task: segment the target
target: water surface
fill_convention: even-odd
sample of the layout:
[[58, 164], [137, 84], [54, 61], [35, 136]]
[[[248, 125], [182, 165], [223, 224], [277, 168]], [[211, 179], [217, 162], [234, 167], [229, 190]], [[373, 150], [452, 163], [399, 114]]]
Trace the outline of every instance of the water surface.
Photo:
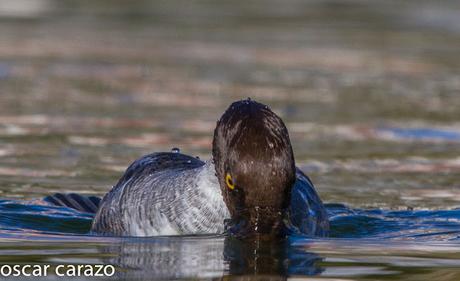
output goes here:
[[[460, 60], [457, 53], [460, 48], [460, 5], [455, 1], [281, 1], [229, 2], [203, 1], [92, 1], [6, 0], [0, 3], [0, 219], [0, 263], [88, 264], [109, 263], [116, 265], [120, 279], [181, 279], [282, 280], [287, 279], [334, 280], [460, 280], [459, 229], [460, 183]], [[179, 147], [185, 153], [207, 159], [210, 154], [212, 132], [216, 121], [231, 101], [249, 96], [270, 105], [286, 122], [294, 148], [297, 165], [310, 175], [330, 212], [332, 224], [331, 237], [324, 239], [290, 237], [288, 241], [240, 241], [224, 236], [140, 238], [105, 238], [85, 235], [91, 221], [91, 215], [46, 205], [39, 199], [54, 192], [74, 192], [101, 196], [115, 183], [129, 163], [144, 154]]]

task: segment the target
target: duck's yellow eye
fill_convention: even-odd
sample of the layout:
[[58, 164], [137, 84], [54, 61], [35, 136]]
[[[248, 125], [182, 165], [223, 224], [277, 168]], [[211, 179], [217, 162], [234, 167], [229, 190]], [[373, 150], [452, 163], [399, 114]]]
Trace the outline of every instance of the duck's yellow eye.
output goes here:
[[226, 176], [225, 180], [228, 188], [232, 190], [234, 190], [235, 187], [231, 176], [228, 172], [226, 175]]

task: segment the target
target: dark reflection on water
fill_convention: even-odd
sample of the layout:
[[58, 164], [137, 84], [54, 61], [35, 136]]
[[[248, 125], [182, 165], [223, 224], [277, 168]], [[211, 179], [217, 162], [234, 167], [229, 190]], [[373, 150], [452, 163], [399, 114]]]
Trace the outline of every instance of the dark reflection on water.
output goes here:
[[321, 259], [318, 255], [296, 248], [291, 247], [288, 240], [261, 240], [255, 239], [241, 240], [229, 237], [225, 239], [224, 258], [229, 264], [229, 273], [241, 275], [277, 275], [288, 276], [293, 274], [304, 275], [315, 275], [320, 273], [321, 271], [317, 264]]
[[287, 276], [296, 275], [310, 276], [319, 274], [322, 270], [318, 264], [322, 259], [316, 254], [311, 253], [299, 248], [291, 247], [288, 241], [284, 239], [274, 240], [266, 240], [254, 238], [241, 240], [233, 237], [222, 237], [203, 236], [199, 237], [176, 237], [150, 238], [127, 239], [118, 244], [102, 248], [103, 252], [117, 257], [105, 259], [106, 263], [115, 265], [122, 269], [118, 272], [118, 277], [143, 280], [160, 279], [177, 279], [198, 277], [203, 278], [221, 278], [228, 281], [228, 275], [234, 276], [230, 280], [286, 280]]

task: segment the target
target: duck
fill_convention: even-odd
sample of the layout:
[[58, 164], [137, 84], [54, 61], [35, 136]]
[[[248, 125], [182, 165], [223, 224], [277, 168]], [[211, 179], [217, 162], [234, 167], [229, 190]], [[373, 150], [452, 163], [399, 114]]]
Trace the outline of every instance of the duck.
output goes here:
[[181, 153], [177, 148], [169, 152], [158, 152], [146, 155], [136, 160], [129, 166], [116, 185], [98, 202], [91, 228], [91, 234], [110, 236], [146, 236], [216, 234], [228, 233], [241, 236], [260, 235], [274, 236], [293, 234], [324, 237], [329, 233], [329, 223], [326, 209], [308, 176], [296, 167], [293, 150], [287, 128], [281, 118], [267, 106], [249, 98], [232, 103], [217, 122], [212, 141], [212, 158], [206, 161]]

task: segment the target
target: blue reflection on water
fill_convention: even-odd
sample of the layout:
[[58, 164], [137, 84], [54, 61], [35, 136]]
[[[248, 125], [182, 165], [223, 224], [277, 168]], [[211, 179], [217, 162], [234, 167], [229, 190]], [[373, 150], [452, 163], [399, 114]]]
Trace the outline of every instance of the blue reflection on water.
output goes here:
[[38, 232], [64, 234], [82, 234], [87, 233], [91, 225], [93, 214], [85, 213], [65, 207], [48, 205], [40, 202], [32, 203], [24, 201], [0, 200], [0, 230], [8, 230], [24, 232]]
[[4, 79], [9, 77], [10, 76], [11, 68], [10, 70], [10, 65], [5, 63], [0, 62], [0, 79]]
[[434, 128], [404, 128], [388, 127], [384, 127], [377, 130], [382, 133], [390, 133], [399, 138], [415, 140], [429, 140], [450, 141], [460, 141], [460, 132], [451, 130]]
[[[259, 276], [264, 280], [286, 280], [286, 276], [308, 276], [321, 274], [325, 269], [321, 266], [324, 261], [322, 256], [309, 250], [309, 242], [339, 239], [356, 242], [373, 240], [384, 246], [381, 241], [399, 240], [422, 241], [458, 241], [460, 236], [460, 210], [408, 210], [400, 211], [373, 209], [353, 209], [341, 204], [326, 204], [331, 224], [331, 239], [317, 239], [300, 236], [291, 236], [286, 239], [269, 240], [257, 238], [239, 239], [228, 236], [203, 235], [197, 236], [171, 237], [130, 237], [118, 239], [98, 248], [103, 258], [102, 262], [126, 269], [118, 271], [120, 279], [150, 280], [153, 276], [157, 279], [171, 279], [231, 276], [253, 276], [250, 280], [260, 280], [254, 276]], [[6, 200], [0, 200], [0, 237], [11, 237], [11, 233], [42, 235], [53, 234], [50, 239], [83, 235], [89, 230], [93, 214], [81, 212], [65, 207], [50, 206], [39, 200], [33, 202]], [[88, 239], [97, 238], [89, 236], [80, 236]]]
[[342, 238], [350, 238], [409, 239], [418, 240], [416, 239], [446, 241], [459, 239], [460, 235], [460, 209], [448, 210], [399, 210], [395, 211], [391, 210], [371, 209], [352, 209], [340, 204], [329, 204], [328, 208], [331, 224], [331, 237]]

